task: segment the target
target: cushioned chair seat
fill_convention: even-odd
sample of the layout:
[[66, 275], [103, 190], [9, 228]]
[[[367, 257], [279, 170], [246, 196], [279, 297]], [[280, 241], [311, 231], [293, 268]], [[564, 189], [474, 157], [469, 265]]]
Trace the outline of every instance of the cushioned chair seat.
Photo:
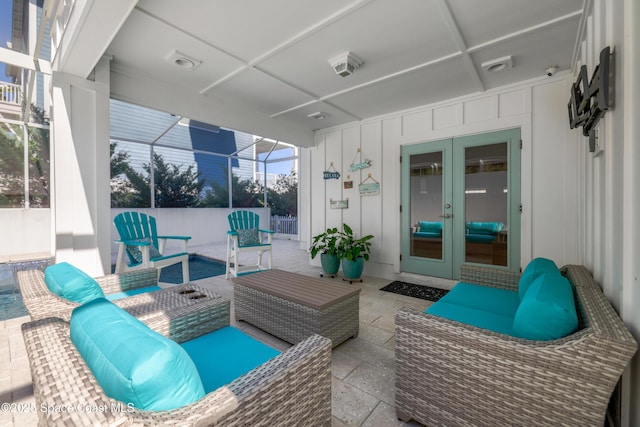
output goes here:
[[499, 288], [471, 284], [460, 282], [443, 297], [439, 301], [479, 310], [489, 311], [498, 314], [511, 317], [513, 319], [520, 303], [518, 292]]
[[429, 307], [425, 312], [430, 314], [477, 327], [508, 335], [514, 336], [513, 325], [513, 317], [502, 315], [485, 310], [477, 309], [445, 302], [441, 300]]
[[518, 291], [460, 282], [445, 296], [428, 308], [425, 312], [434, 315], [492, 331], [530, 340], [554, 340], [568, 335], [576, 330], [578, 323], [573, 291], [568, 280], [562, 276], [553, 261], [542, 258], [537, 258], [531, 261], [520, 278]]
[[468, 234], [466, 237], [466, 241], [472, 243], [490, 243], [496, 240], [497, 239], [497, 235], [484, 234]]
[[229, 326], [180, 344], [193, 361], [198, 371], [206, 393], [213, 391], [243, 375], [272, 358], [277, 356], [280, 352], [252, 338], [236, 328]]
[[439, 232], [426, 232], [418, 231], [414, 233], [414, 237], [427, 238], [439, 238], [441, 237], [441, 233]]
[[443, 226], [441, 222], [431, 221], [418, 221], [418, 226], [415, 233], [414, 232], [414, 237], [429, 238], [441, 238]]

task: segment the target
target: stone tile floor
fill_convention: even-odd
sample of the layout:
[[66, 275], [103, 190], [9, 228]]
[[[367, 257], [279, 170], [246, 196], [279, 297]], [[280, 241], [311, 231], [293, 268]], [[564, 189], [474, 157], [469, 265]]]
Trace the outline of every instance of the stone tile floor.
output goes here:
[[[381, 291], [378, 289], [397, 279], [449, 289], [454, 285], [453, 281], [422, 276], [409, 278], [398, 275], [390, 278], [364, 277], [364, 282], [352, 284], [361, 288], [360, 303], [360, 330], [358, 338], [350, 339], [333, 349], [332, 360], [332, 425], [337, 427], [344, 426], [382, 427], [416, 425], [416, 423], [403, 423], [396, 419], [394, 405], [394, 314], [399, 307], [409, 307], [424, 311], [432, 302]], [[0, 404], [9, 403], [15, 404], [12, 409], [18, 409], [20, 404], [34, 404], [29, 368], [20, 328], [30, 318], [22, 317], [0, 322]], [[307, 252], [296, 241], [274, 240], [273, 267], [316, 277], [320, 274], [320, 269], [309, 264]], [[31, 426], [37, 423], [36, 414], [22, 411], [8, 412], [4, 406], [0, 412], [0, 426]], [[260, 340], [280, 350], [288, 348], [289, 344], [244, 322], [235, 322], [232, 303], [231, 323]], [[196, 281], [199, 285], [209, 288], [233, 302], [233, 283], [221, 276]], [[215, 245], [204, 247], [192, 247], [189, 251], [223, 260], [225, 257], [226, 245]], [[341, 278], [326, 278], [338, 282]]]

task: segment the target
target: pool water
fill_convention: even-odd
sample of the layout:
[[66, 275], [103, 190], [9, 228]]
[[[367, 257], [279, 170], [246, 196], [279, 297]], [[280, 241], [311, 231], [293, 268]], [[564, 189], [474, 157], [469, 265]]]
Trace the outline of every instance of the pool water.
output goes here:
[[49, 260], [40, 260], [38, 261], [33, 261], [13, 263], [8, 263], [0, 264], [0, 321], [29, 315], [23, 302], [19, 287], [15, 279], [15, 271], [35, 269], [44, 269], [49, 264]]
[[[221, 275], [225, 273], [225, 262], [219, 260], [196, 254], [189, 254], [189, 271], [190, 281], [197, 280], [209, 277]], [[178, 284], [182, 282], [182, 267], [181, 263], [162, 268], [159, 282]]]

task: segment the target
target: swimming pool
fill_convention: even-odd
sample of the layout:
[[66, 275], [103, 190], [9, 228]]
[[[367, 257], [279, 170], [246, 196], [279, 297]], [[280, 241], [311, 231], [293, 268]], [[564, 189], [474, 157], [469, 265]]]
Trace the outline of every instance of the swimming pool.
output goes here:
[[[190, 281], [197, 280], [209, 277], [221, 275], [225, 273], [226, 262], [222, 261], [197, 254], [189, 254], [189, 271]], [[159, 282], [178, 284], [182, 282], [182, 264], [176, 264], [162, 268]]]
[[32, 261], [0, 264], [0, 321], [29, 315], [21, 297], [19, 286], [15, 280], [15, 272], [24, 270], [39, 269], [43, 270], [49, 264], [49, 260], [38, 260]]

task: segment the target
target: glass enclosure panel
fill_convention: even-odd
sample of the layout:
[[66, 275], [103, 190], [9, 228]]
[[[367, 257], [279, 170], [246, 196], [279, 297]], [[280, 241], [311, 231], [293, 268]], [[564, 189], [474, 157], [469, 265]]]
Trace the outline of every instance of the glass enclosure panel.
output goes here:
[[411, 256], [435, 259], [443, 259], [442, 233], [443, 229], [442, 219], [443, 205], [443, 151], [410, 155], [410, 220], [412, 225], [411, 242]]
[[29, 206], [32, 208], [48, 208], [50, 203], [50, 160], [49, 129], [29, 127]]
[[21, 208], [25, 206], [24, 188], [24, 149], [22, 133], [22, 126], [5, 124], [0, 125], [0, 208]]
[[507, 266], [508, 225], [508, 180], [507, 143], [502, 143], [472, 147], [466, 147], [465, 152], [465, 225], [466, 232], [465, 241], [465, 258], [467, 262]]
[[110, 140], [111, 157], [110, 161], [111, 173], [111, 206], [115, 208], [146, 208], [151, 207], [151, 199], [148, 179], [149, 175], [148, 170], [148, 166], [150, 162], [150, 146], [146, 144], [142, 144], [123, 141]]

